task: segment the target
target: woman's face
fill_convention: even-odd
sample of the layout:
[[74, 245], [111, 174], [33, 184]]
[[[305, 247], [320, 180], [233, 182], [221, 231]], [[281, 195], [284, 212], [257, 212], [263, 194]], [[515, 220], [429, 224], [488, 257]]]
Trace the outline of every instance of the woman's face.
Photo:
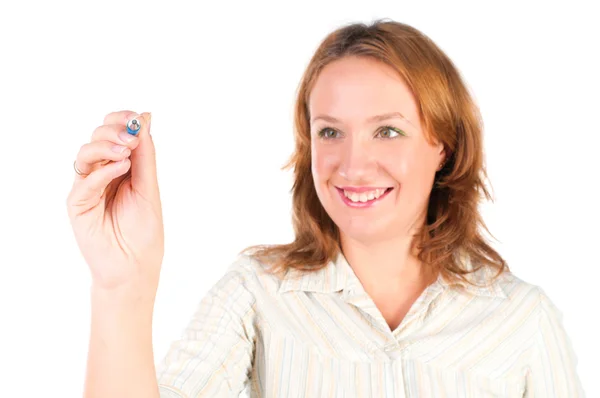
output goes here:
[[443, 144], [431, 145], [427, 142], [419, 120], [417, 103], [410, 90], [401, 77], [390, 67], [373, 59], [361, 57], [347, 57], [327, 65], [321, 72], [310, 95], [308, 107], [310, 113], [312, 172], [318, 197], [326, 211], [345, 236], [366, 244], [404, 235], [418, 222], [423, 222], [436, 170], [444, 158]]

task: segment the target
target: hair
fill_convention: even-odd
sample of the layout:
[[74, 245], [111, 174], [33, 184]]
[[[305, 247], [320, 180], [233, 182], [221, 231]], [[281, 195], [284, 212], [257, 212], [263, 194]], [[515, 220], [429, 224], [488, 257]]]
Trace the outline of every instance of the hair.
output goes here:
[[473, 264], [472, 272], [484, 266], [489, 266], [498, 271], [494, 279], [510, 268], [505, 261], [487, 242], [482, 234], [482, 229], [490, 233], [477, 209], [481, 199], [493, 200], [484, 183], [487, 178], [483, 150], [483, 122], [479, 111], [455, 65], [433, 41], [414, 27], [387, 19], [379, 19], [370, 24], [355, 23], [344, 26], [330, 33], [319, 46], [309, 63], [299, 84], [294, 111], [295, 150], [285, 168], [294, 168], [294, 181], [292, 189], [292, 215], [295, 239], [287, 244], [250, 246], [244, 250], [276, 272], [288, 269], [317, 270], [326, 266], [341, 250], [339, 230], [318, 199], [311, 170], [310, 130], [308, 105], [309, 95], [319, 74], [326, 65], [349, 56], [368, 57], [384, 63], [396, 70], [409, 86], [417, 101], [420, 117], [429, 143], [432, 136], [445, 146], [446, 160], [441, 170], [436, 173], [428, 205], [425, 223], [413, 237], [412, 248], [416, 248], [419, 260], [424, 264], [440, 272], [452, 283], [463, 282], [473, 284], [463, 276], [468, 273], [461, 260], [465, 254]]

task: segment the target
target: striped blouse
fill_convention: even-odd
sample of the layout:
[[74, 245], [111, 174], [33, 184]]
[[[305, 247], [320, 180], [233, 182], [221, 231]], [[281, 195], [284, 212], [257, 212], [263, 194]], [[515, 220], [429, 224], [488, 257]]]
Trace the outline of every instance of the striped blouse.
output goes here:
[[[572, 398], [585, 397], [576, 369], [577, 358], [562, 323], [562, 314], [540, 287], [525, 282], [508, 271], [486, 287], [452, 284], [441, 276], [424, 290], [396, 329], [391, 329], [344, 257], [342, 253], [322, 270], [310, 272], [291, 269], [282, 280], [266, 272], [263, 265], [251, 257], [240, 255], [202, 299], [180, 339], [172, 343], [165, 357], [156, 367], [161, 398], [236, 397], [240, 396], [284, 398], [355, 397], [421, 398], [504, 397]], [[469, 277], [479, 284], [490, 279], [495, 271], [483, 267]]]

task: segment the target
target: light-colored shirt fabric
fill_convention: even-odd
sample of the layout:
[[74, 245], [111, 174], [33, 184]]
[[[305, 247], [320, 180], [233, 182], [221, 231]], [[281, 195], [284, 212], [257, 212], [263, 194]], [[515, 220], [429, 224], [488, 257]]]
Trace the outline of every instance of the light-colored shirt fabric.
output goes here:
[[[562, 324], [562, 314], [539, 286], [529, 284], [508, 271], [487, 287], [479, 288], [450, 284], [441, 276], [424, 290], [396, 329], [392, 331], [342, 254], [318, 272], [290, 270], [282, 281], [266, 273], [263, 265], [251, 257], [241, 255], [202, 299], [180, 339], [174, 342], [156, 370], [162, 398], [236, 397], [245, 391], [250, 397], [286, 398], [351, 397], [426, 398], [500, 397], [577, 398], [585, 396], [576, 371], [577, 358]], [[495, 271], [483, 268], [469, 277], [478, 282], [489, 280]]]

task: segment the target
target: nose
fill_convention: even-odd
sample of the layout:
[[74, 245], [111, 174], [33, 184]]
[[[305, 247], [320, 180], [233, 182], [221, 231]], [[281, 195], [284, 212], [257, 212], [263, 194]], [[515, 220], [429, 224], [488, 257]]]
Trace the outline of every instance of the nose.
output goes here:
[[373, 179], [377, 170], [377, 165], [375, 157], [369, 142], [357, 138], [347, 140], [341, 148], [342, 153], [340, 157], [340, 162], [338, 170], [339, 174], [350, 183], [357, 185], [365, 184]]

